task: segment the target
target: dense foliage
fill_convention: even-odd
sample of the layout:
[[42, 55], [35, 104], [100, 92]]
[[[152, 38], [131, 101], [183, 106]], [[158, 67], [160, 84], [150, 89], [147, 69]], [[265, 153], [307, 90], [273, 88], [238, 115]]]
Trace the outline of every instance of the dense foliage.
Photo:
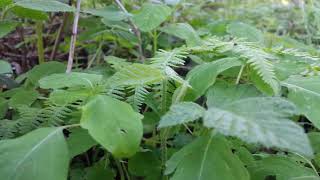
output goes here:
[[[72, 180], [139, 179], [156, 180], [161, 179], [184, 180], [292, 180], [296, 179], [313, 180], [319, 179], [320, 161], [320, 53], [319, 49], [320, 15], [320, 2], [313, 0], [284, 0], [280, 1], [262, 0], [211, 0], [120, 1], [96, 0], [78, 1], [50, 0], [0, 0], [0, 43], [0, 97], [0, 180]], [[22, 37], [13, 48], [23, 55], [10, 56], [8, 45], [16, 41], [15, 36]], [[36, 52], [35, 59], [28, 55], [28, 51]]]

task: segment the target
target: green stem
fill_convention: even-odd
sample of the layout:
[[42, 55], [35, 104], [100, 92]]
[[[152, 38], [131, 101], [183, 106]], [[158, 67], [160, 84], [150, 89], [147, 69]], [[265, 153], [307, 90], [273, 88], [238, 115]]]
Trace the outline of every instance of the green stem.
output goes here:
[[123, 162], [121, 162], [122, 167], [124, 171], [125, 175], [127, 179], [128, 180], [130, 180], [131, 179], [128, 171], [127, 170], [127, 169]]
[[115, 159], [115, 162], [118, 170], [120, 174], [120, 180], [125, 180], [125, 177], [124, 172], [121, 165], [119, 160]]
[[36, 27], [37, 43], [37, 47], [38, 59], [38, 63], [41, 64], [45, 62], [44, 57], [44, 53], [43, 36], [43, 23], [41, 21], [37, 21], [36, 23]]
[[155, 56], [157, 49], [157, 42], [158, 36], [156, 28], [153, 33], [153, 53]]
[[90, 60], [88, 64], [87, 69], [89, 69], [92, 65], [95, 60], [96, 58], [97, 60], [97, 58], [100, 54], [102, 47], [102, 46], [104, 42], [103, 39], [100, 43], [98, 48], [95, 54]]
[[236, 85], [239, 84], [243, 71], [245, 66], [243, 64], [240, 69], [239, 73], [236, 80]]
[[[161, 153], [162, 167], [164, 171], [166, 160], [167, 162], [167, 139], [169, 134], [170, 128], [166, 128], [160, 132], [161, 146]], [[162, 83], [162, 90], [161, 107], [161, 113], [163, 114], [166, 112], [167, 108], [167, 92], [168, 80], [166, 79], [164, 79]], [[163, 175], [163, 179], [166, 180], [168, 179], [168, 177]]]

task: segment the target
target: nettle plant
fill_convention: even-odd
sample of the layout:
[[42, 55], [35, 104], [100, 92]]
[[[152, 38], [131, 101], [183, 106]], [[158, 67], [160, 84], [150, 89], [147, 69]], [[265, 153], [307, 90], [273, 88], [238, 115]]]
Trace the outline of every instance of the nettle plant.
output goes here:
[[[90, 9], [81, 11], [82, 15], [98, 17], [106, 25], [99, 35], [119, 30], [133, 35], [135, 41], [130, 47], [138, 61], [131, 61], [113, 56], [105, 56], [105, 63], [96, 64], [100, 69], [91, 68], [87, 69], [74, 68], [72, 72], [65, 74], [66, 64], [57, 61], [43, 62], [10, 83], [15, 83], [0, 94], [0, 173], [2, 180], [14, 180], [111, 179], [142, 179], [205, 180], [212, 179], [241, 180], [274, 178], [279, 179], [320, 179], [317, 172], [320, 164], [319, 157], [319, 135], [316, 131], [320, 126], [320, 95], [318, 69], [319, 57], [312, 55], [307, 52], [275, 45], [267, 46], [262, 32], [249, 25], [238, 22], [225, 23], [226, 32], [221, 36], [206, 34], [200, 37], [194, 28], [186, 23], [164, 23], [172, 13], [174, 8], [163, 4], [144, 3], [142, 8], [131, 14], [119, 3], [120, 8], [113, 6], [101, 9]], [[24, 8], [16, 12], [36, 11], [40, 13], [66, 11], [78, 13], [75, 9], [63, 3], [55, 1], [27, 0], [18, 2], [1, 1], [0, 7], [5, 8], [6, 13], [15, 8]], [[157, 41], [160, 33], [183, 40], [181, 46], [159, 51]], [[0, 60], [0, 76], [4, 81], [9, 82], [7, 74], [12, 74], [11, 65]], [[143, 35], [153, 40], [152, 48], [142, 46]], [[155, 54], [150, 58], [145, 58], [142, 52], [147, 50]], [[113, 39], [125, 44], [120, 37], [115, 35]], [[5, 33], [1, 22], [1, 33]], [[126, 27], [132, 27], [129, 31]]]

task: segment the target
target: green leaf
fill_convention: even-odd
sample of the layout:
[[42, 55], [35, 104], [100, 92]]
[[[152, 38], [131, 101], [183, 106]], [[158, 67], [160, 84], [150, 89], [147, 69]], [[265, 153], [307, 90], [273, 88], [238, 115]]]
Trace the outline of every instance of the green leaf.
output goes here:
[[86, 104], [83, 108], [82, 116], [81, 121], [81, 126], [86, 129], [88, 129], [90, 135], [100, 144], [104, 147], [116, 157], [121, 158], [125, 157], [129, 157], [133, 155], [137, 152], [143, 133], [143, 129], [141, 120], [143, 116], [135, 112], [129, 104], [107, 96], [98, 95]]
[[[12, 73], [12, 69], [10, 63], [6, 62], [8, 61], [0, 60], [0, 74], [11, 74]], [[1, 21], [0, 23], [1, 25]]]
[[246, 84], [241, 84], [237, 85], [229, 84], [225, 82], [217, 82], [217, 83], [210, 87], [206, 95], [207, 101], [207, 103], [206, 103], [208, 107], [212, 107], [221, 105], [231, 103], [234, 101], [239, 100], [245, 98], [262, 96], [261, 94], [254, 86]]
[[288, 118], [296, 114], [296, 109], [293, 104], [283, 99], [275, 97], [254, 97], [252, 98], [247, 98], [220, 105], [220, 104], [210, 108], [205, 114], [204, 119], [204, 125], [207, 127], [215, 128], [215, 130], [225, 135], [237, 137], [249, 143], [258, 143], [263, 145], [268, 148], [274, 147], [294, 152], [297, 152], [307, 156], [312, 157], [313, 153], [312, 149], [306, 134], [304, 133], [304, 129]]
[[311, 132], [307, 134], [309, 135], [308, 136], [310, 140], [312, 146], [315, 153], [320, 153], [320, 133], [318, 132]]
[[88, 150], [93, 146], [97, 144], [97, 142], [92, 139], [87, 130], [79, 128], [75, 128], [77, 129], [71, 129], [70, 132], [67, 142], [69, 148], [69, 152], [70, 158], [72, 158], [87, 151]]
[[135, 13], [133, 17], [133, 21], [138, 27], [138, 28], [145, 32], [148, 32], [156, 28], [163, 22], [164, 22], [171, 13], [171, 9], [167, 6], [166, 5], [158, 4], [146, 3], [145, 5], [144, 3], [140, 11], [136, 14]]
[[31, 70], [27, 72], [27, 78], [28, 78], [26, 83], [29, 84], [37, 86], [40, 79], [46, 76], [57, 73], [61, 73], [65, 72], [66, 66], [63, 64], [59, 62], [51, 61], [52, 62], [47, 62], [36, 66]]
[[137, 64], [128, 65], [123, 67], [109, 79], [110, 84], [114, 86], [124, 85], [127, 86], [148, 85], [153, 84], [159, 82], [164, 78], [160, 70], [156, 68], [149, 65], [139, 64], [135, 63]]
[[300, 113], [305, 115], [313, 124], [316, 128], [320, 129], [320, 113], [319, 109], [320, 105], [320, 76], [306, 77], [296, 76], [292, 76], [292, 77], [280, 83], [284, 86], [288, 87], [289, 89], [288, 99], [294, 103], [297, 106]]
[[40, 128], [16, 139], [0, 141], [0, 162], [0, 169], [1, 179], [6, 180], [44, 180], [42, 179], [51, 180], [55, 180], [59, 179], [63, 180], [67, 179], [69, 160], [67, 145], [62, 132], [62, 128]]
[[227, 141], [222, 137], [200, 137], [192, 142], [176, 153], [167, 161], [166, 166], [166, 174], [172, 173], [175, 169], [175, 172], [171, 179], [172, 180], [210, 180], [208, 179], [217, 180], [248, 180], [250, 179], [247, 171], [244, 167], [241, 161], [232, 153]]
[[6, 115], [8, 108], [8, 103], [6, 99], [1, 97], [0, 98], [0, 119], [1, 119]]
[[74, 87], [81, 86], [88, 87], [92, 87], [102, 81], [102, 75], [84, 73], [74, 72], [70, 73], [68, 73], [54, 74], [47, 76], [39, 80], [40, 87], [44, 89], [57, 89], [67, 87]]
[[160, 123], [159, 122], [158, 128], [160, 128], [177, 125], [186, 123], [194, 121], [200, 118], [201, 118], [205, 111], [205, 109], [200, 106], [199, 105], [192, 102], [180, 102], [182, 103], [175, 104], [171, 106], [169, 111], [162, 117]]
[[130, 173], [136, 176], [146, 177], [144, 178], [146, 179], [157, 179], [157, 178], [161, 177], [161, 162], [159, 158], [157, 157], [155, 153], [151, 152], [139, 152], [134, 156], [129, 159], [128, 164], [128, 169]]
[[13, 3], [13, 0], [1, 0], [0, 3], [0, 9], [4, 8]]
[[256, 28], [250, 25], [240, 22], [232, 22], [234, 23], [230, 23], [227, 27], [227, 32], [232, 35], [239, 38], [243, 38], [251, 42], [256, 42], [263, 43], [264, 41], [264, 36], [262, 32]]
[[186, 23], [178, 23], [174, 24], [169, 24], [169, 25], [162, 28], [160, 30], [168, 34], [176, 36], [184, 40], [186, 40], [186, 42], [188, 46], [192, 46], [201, 45], [201, 39], [193, 28], [193, 27]]
[[270, 84], [266, 83], [266, 81], [264, 81], [262, 77], [258, 74], [257, 70], [251, 70], [250, 74], [249, 75], [250, 80], [251, 80], [257, 89], [258, 89], [266, 95], [271, 96], [272, 96], [276, 93], [274, 89], [274, 88], [271, 87]]
[[249, 167], [251, 178], [255, 180], [265, 180], [267, 176], [276, 176], [276, 180], [318, 180], [320, 179], [318, 175], [310, 168], [308, 168], [289, 158], [278, 156], [280, 157], [275, 156], [271, 157], [265, 158], [259, 161], [256, 161], [255, 165]]
[[[1, 21], [0, 22], [0, 38], [2, 38], [6, 36], [8, 34], [14, 30], [19, 23], [15, 22]], [[1, 63], [0, 65], [0, 66], [2, 70]], [[1, 74], [1, 69], [0, 72]]]
[[119, 11], [119, 9], [114, 6], [109, 6], [99, 9], [88, 9], [83, 12], [88, 13], [92, 15], [101, 17], [105, 19], [105, 20], [112, 21], [120, 21], [124, 20], [128, 18], [128, 15], [125, 13], [121, 11]]
[[33, 90], [22, 90], [13, 95], [9, 101], [9, 106], [13, 108], [17, 108], [24, 105], [29, 106], [38, 98], [39, 94], [37, 91]]
[[18, 6], [29, 9], [46, 12], [74, 12], [75, 10], [76, 9], [66, 4], [62, 3], [58, 1], [52, 0], [23, 0], [15, 3]]
[[192, 90], [188, 92], [189, 96], [191, 96], [190, 100], [196, 100], [206, 92], [208, 88], [214, 84], [216, 80], [216, 78], [219, 74], [228, 69], [236, 66], [240, 66], [243, 64], [238, 59], [234, 58], [226, 58], [208, 63], [205, 63], [197, 66], [190, 71], [187, 76], [187, 79], [192, 87]]
[[8, 89], [12, 89], [18, 87], [19, 85], [17, 82], [3, 74], [0, 74], [0, 87], [4, 87]]
[[[114, 175], [115, 176], [114, 172], [109, 168], [107, 167], [105, 167], [105, 163], [103, 160], [103, 163], [99, 162], [97, 163], [93, 166], [89, 167], [85, 169], [86, 175], [86, 176], [85, 180], [113, 180], [115, 179]], [[80, 179], [75, 179], [78, 180]]]
[[29, 9], [19, 6], [14, 6], [11, 10], [13, 13], [19, 17], [24, 18], [28, 18], [34, 20], [38, 20], [43, 21], [48, 20], [49, 17], [48, 17], [47, 13], [44, 12], [31, 9]]

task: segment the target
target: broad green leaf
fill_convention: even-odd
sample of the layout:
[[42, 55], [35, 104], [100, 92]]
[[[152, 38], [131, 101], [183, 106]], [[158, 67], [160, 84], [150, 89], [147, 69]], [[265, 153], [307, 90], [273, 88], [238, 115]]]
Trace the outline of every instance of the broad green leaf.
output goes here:
[[9, 101], [9, 106], [13, 108], [17, 108], [24, 105], [27, 106], [29, 106], [38, 98], [39, 94], [37, 91], [33, 90], [22, 90], [13, 95]]
[[6, 115], [8, 108], [8, 103], [6, 99], [1, 97], [0, 98], [0, 119], [1, 119]]
[[160, 81], [164, 78], [163, 75], [160, 70], [149, 65], [139, 64], [133, 64], [131, 65], [127, 65], [123, 67], [109, 79], [109, 81], [113, 86], [122, 85], [130, 86], [143, 85], [148, 85], [159, 82]]
[[230, 23], [227, 27], [227, 32], [232, 35], [239, 38], [243, 38], [247, 40], [248, 41], [254, 42], [258, 42], [263, 43], [264, 41], [264, 36], [262, 32], [256, 28], [250, 25], [240, 22], [232, 22], [234, 23]]
[[225, 135], [237, 137], [248, 143], [257, 143], [269, 148], [275, 147], [281, 149], [299, 153], [311, 157], [313, 156], [313, 152], [307, 136], [304, 132], [304, 129], [289, 119], [291, 117], [296, 114], [296, 109], [293, 104], [283, 99], [275, 97], [253, 97], [233, 101], [222, 105], [218, 104], [213, 107], [209, 108], [204, 117], [204, 125], [207, 127], [215, 128], [215, 130]]
[[41, 11], [30, 9], [25, 8], [20, 6], [14, 6], [11, 10], [13, 13], [19, 17], [24, 18], [26, 18], [34, 20], [38, 20], [43, 21], [48, 20], [48, 18], [49, 18], [47, 13]]
[[166, 5], [158, 4], [146, 3], [145, 5], [144, 3], [141, 9], [138, 13], [133, 15], [133, 21], [138, 27], [140, 29], [145, 32], [148, 32], [156, 28], [163, 22], [164, 22], [171, 13], [171, 9], [167, 6]]
[[320, 133], [318, 132], [311, 132], [307, 134], [309, 135], [308, 136], [310, 140], [312, 146], [315, 153], [320, 153]]
[[279, 80], [283, 80], [287, 79], [292, 75], [297, 75], [301, 73], [307, 69], [309, 65], [307, 63], [294, 61], [292, 60], [281, 60], [277, 62], [274, 62], [275, 72]]
[[36, 66], [31, 70], [27, 72], [27, 82], [25, 83], [33, 85], [38, 86], [38, 81], [42, 78], [49, 75], [57, 73], [64, 73], [66, 68], [67, 67], [63, 64], [59, 62], [51, 61], [52, 62], [47, 62]]
[[129, 157], [135, 154], [139, 147], [143, 132], [143, 129], [141, 120], [143, 116], [135, 112], [129, 104], [107, 96], [98, 95], [86, 104], [83, 108], [82, 116], [81, 121], [81, 126], [86, 129], [88, 129], [90, 135], [100, 144], [104, 147], [116, 157], [121, 158], [125, 157]]
[[58, 180], [56, 179], [67, 180], [69, 161], [68, 149], [62, 132], [62, 128], [40, 128], [16, 139], [0, 141], [0, 172], [2, 180]]
[[92, 15], [101, 17], [109, 21], [120, 21], [124, 20], [128, 18], [128, 15], [118, 9], [117, 7], [113, 6], [109, 6], [99, 9], [88, 9], [83, 12], [88, 13]]
[[67, 90], [55, 89], [51, 94], [50, 92], [49, 98], [50, 102], [51, 102], [58, 105], [66, 105], [70, 103], [73, 103], [80, 100], [84, 101], [93, 94], [91, 90], [92, 89], [75, 89]]
[[90, 87], [94, 88], [93, 87], [102, 81], [102, 75], [90, 74], [86, 73], [72, 72], [73, 73], [68, 73], [54, 74], [47, 76], [39, 80], [39, 84], [41, 88], [46, 89], [57, 89], [67, 87], [75, 87], [79, 86]]
[[184, 40], [186, 40], [186, 42], [188, 46], [192, 46], [201, 45], [201, 39], [193, 28], [193, 27], [186, 23], [178, 23], [174, 24], [169, 24], [169, 25], [162, 28], [160, 30], [168, 34], [176, 36]]
[[[104, 160], [103, 162], [99, 162], [92, 166], [85, 169], [86, 174], [85, 179], [86, 180], [114, 180], [115, 178], [115, 173], [108, 167], [106, 167]], [[80, 179], [76, 179], [74, 180], [78, 180]]]
[[304, 115], [312, 122], [315, 127], [320, 128], [320, 113], [319, 109], [320, 105], [320, 76], [309, 77], [293, 76], [292, 77], [280, 83], [284, 86], [288, 87], [289, 89], [288, 99], [294, 103], [298, 108], [299, 112]]
[[175, 169], [175, 172], [170, 180], [210, 180], [208, 179], [217, 180], [250, 180], [249, 175], [247, 171], [244, 167], [241, 161], [232, 152], [229, 146], [227, 141], [222, 137], [200, 137], [189, 144], [173, 155], [166, 164], [166, 174], [171, 174]]
[[136, 154], [134, 155], [136, 156], [131, 157], [128, 162], [128, 169], [131, 174], [136, 176], [143, 177], [146, 179], [159, 179], [161, 176], [161, 162], [159, 158], [155, 153], [151, 152], [140, 152]]
[[3, 74], [0, 74], [0, 87], [4, 87], [8, 89], [10, 89], [18, 87], [19, 85], [16, 81], [10, 78]]
[[69, 148], [69, 152], [70, 158], [72, 158], [87, 151], [88, 150], [93, 146], [97, 144], [97, 142], [92, 139], [87, 130], [78, 128], [76, 129], [71, 129], [70, 132], [67, 142]]
[[64, 3], [58, 2], [60, 1], [50, 0], [24, 0], [14, 3], [18, 6], [29, 9], [46, 12], [72, 12], [76, 9]]
[[242, 65], [241, 61], [235, 58], [226, 58], [208, 63], [205, 63], [197, 66], [190, 71], [187, 76], [187, 79], [192, 87], [192, 90], [188, 93], [190, 97], [191, 98], [187, 100], [196, 100], [206, 92], [208, 88], [214, 84], [218, 75], [224, 71], [230, 68]]
[[190, 122], [194, 121], [202, 117], [205, 111], [206, 110], [199, 105], [195, 103], [191, 102], [180, 102], [182, 103], [175, 104], [171, 106], [169, 111], [162, 117], [160, 122], [158, 126], [158, 128], [168, 127], [169, 126], [173, 126]]
[[230, 103], [237, 100], [244, 99], [242, 98], [255, 97], [262, 96], [261, 94], [254, 86], [246, 84], [241, 84], [237, 85], [229, 84], [225, 82], [218, 82], [209, 88], [207, 94], [206, 93], [207, 102], [207, 106], [210, 107], [217, 106]]
[[13, 0], [1, 0], [0, 3], [0, 9], [3, 8], [4, 8], [13, 3]]
[[289, 158], [278, 156], [280, 157], [275, 156], [271, 156], [258, 161], [252, 166], [249, 166], [250, 176], [251, 174], [251, 179], [258, 180], [265, 180], [267, 176], [276, 176], [276, 180], [318, 180], [320, 179], [318, 175], [310, 168], [308, 168]]
[[273, 88], [269, 85], [271, 84], [266, 83], [266, 81], [264, 81], [262, 77], [258, 74], [257, 70], [252, 69], [249, 75], [250, 81], [252, 81], [256, 88], [258, 89], [265, 94], [269, 96], [272, 96], [278, 93], [279, 92], [276, 92], [280, 90], [275, 91], [275, 88]]
[[12, 69], [10, 63], [7, 62], [3, 60], [0, 60], [0, 74], [6, 74], [10, 73], [8, 74], [12, 73]]
[[[15, 29], [18, 24], [17, 22], [16, 22], [0, 21], [0, 38], [3, 38], [4, 37]], [[1, 63], [0, 66], [1, 68]], [[1, 74], [1, 70], [0, 72]]]

